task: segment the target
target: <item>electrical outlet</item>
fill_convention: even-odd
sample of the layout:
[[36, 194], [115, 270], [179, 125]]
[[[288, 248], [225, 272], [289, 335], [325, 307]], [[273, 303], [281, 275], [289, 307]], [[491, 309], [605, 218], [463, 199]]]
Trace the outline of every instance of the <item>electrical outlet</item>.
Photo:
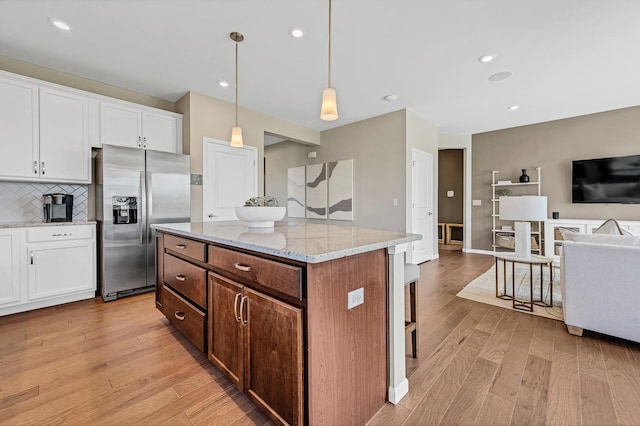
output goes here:
[[364, 303], [364, 288], [360, 288], [355, 290], [348, 293], [348, 305], [347, 307], [349, 310]]
[[397, 198], [393, 198], [392, 201], [392, 205], [394, 206], [398, 206], [398, 200]]

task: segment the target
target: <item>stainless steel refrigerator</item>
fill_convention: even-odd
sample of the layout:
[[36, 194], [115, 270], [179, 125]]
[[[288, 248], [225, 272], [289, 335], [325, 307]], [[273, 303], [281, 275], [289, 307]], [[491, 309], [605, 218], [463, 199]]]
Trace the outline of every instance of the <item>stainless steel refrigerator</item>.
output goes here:
[[96, 215], [99, 233], [99, 287], [104, 301], [110, 301], [125, 296], [153, 290], [155, 285], [155, 231], [149, 227], [153, 223], [186, 222], [190, 221], [190, 156], [178, 154], [131, 148], [104, 145], [96, 157], [95, 171], [96, 191]]

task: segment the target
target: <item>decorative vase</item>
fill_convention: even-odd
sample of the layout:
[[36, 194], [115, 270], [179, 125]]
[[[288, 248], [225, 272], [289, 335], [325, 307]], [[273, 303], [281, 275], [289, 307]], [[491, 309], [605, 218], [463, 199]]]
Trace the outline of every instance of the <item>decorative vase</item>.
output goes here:
[[522, 169], [522, 175], [519, 177], [519, 181], [522, 183], [526, 183], [530, 181], [530, 177], [526, 174], [527, 170], [528, 169]]

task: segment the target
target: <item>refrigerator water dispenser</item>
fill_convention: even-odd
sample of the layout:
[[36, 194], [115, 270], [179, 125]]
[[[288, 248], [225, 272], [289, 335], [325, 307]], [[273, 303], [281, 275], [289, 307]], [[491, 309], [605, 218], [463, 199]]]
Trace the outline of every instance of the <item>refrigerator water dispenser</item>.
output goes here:
[[133, 224], [137, 223], [137, 197], [117, 196], [112, 197], [113, 213], [113, 224]]

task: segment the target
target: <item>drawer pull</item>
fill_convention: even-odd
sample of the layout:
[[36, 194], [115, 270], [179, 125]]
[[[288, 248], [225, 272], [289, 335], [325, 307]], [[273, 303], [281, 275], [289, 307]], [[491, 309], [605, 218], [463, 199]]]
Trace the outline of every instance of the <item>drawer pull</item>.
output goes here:
[[181, 321], [184, 321], [185, 317], [185, 314], [183, 312], [177, 311], [174, 314], [175, 318]]
[[247, 319], [244, 318], [244, 306], [245, 302], [248, 298], [245, 296], [243, 296], [240, 303], [240, 314], [243, 326], [246, 326], [248, 323]]
[[186, 245], [182, 244], [178, 244], [177, 246], [176, 244], [176, 248], [181, 250], [186, 249]]
[[234, 263], [234, 267], [239, 270], [246, 272], [250, 272], [251, 271], [251, 267], [250, 266], [239, 263]]
[[238, 313], [238, 300], [241, 295], [240, 293], [237, 293], [235, 297], [234, 304], [234, 313], [236, 321], [239, 322], [241, 321], [241, 318]]
[[186, 278], [184, 275], [180, 274], [179, 274], [175, 276], [176, 279], [180, 281], [184, 281], [183, 282], [187, 279]]

